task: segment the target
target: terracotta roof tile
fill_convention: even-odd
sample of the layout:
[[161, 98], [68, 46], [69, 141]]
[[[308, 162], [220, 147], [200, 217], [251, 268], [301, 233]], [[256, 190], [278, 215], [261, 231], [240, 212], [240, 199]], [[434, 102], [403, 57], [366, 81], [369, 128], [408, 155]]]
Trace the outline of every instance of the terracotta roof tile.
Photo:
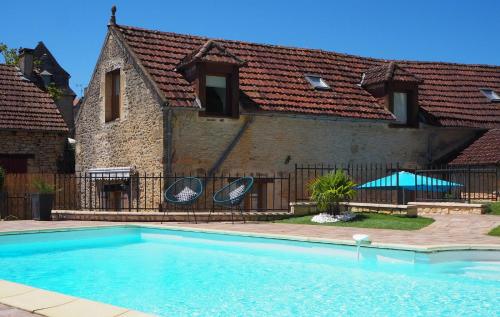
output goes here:
[[23, 78], [20, 72], [15, 66], [0, 64], [0, 129], [7, 129], [38, 130], [67, 132], [68, 129], [57, 107], [50, 96], [28, 80]]
[[228, 50], [222, 45], [213, 40], [209, 40], [199, 48], [186, 56], [177, 67], [178, 70], [194, 62], [200, 61], [209, 62], [217, 62], [238, 65], [243, 66], [246, 62], [235, 55]]
[[479, 165], [500, 164], [500, 129], [492, 129], [487, 132], [468, 147], [457, 156], [450, 164], [457, 165], [463, 165], [468, 164]]
[[[246, 62], [245, 66], [240, 68], [240, 88], [243, 98], [255, 104], [260, 110], [323, 115], [367, 119], [392, 120], [393, 116], [370, 94], [359, 86], [363, 74], [370, 70], [375, 70], [375, 76], [387, 75], [387, 65], [395, 64], [391, 77], [398, 80], [419, 80], [419, 105], [423, 111], [436, 125], [484, 128], [500, 127], [500, 103], [492, 103], [480, 92], [478, 88], [491, 88], [500, 92], [500, 66], [470, 65], [443, 63], [392, 61], [361, 57], [318, 50], [284, 47], [218, 39], [214, 41], [233, 55]], [[157, 83], [167, 99], [172, 106], [192, 106], [195, 98], [194, 89], [175, 69], [183, 59], [194, 54], [210, 42], [209, 38], [148, 30], [125, 26], [115, 26]], [[305, 78], [305, 74], [318, 74], [333, 88], [328, 91], [318, 91], [313, 89]]]
[[383, 65], [374, 67], [367, 70], [364, 74], [362, 82], [363, 86], [391, 81], [395, 81], [413, 83], [419, 84], [423, 81], [413, 74], [409, 72], [400, 66], [395, 62], [390, 62]]

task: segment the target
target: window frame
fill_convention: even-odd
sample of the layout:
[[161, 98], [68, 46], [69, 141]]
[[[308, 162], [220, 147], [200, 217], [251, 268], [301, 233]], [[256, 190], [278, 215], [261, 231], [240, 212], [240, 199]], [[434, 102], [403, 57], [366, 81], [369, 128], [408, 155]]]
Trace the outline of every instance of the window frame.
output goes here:
[[387, 109], [394, 115], [394, 93], [407, 93], [407, 118], [406, 123], [392, 122], [389, 125], [389, 127], [400, 128], [419, 128], [419, 116], [418, 93], [418, 86], [401, 83], [386, 83], [387, 101]]
[[[325, 81], [321, 75], [307, 74], [306, 73], [305, 78], [314, 90], [331, 90], [331, 88], [329, 84]], [[321, 84], [321, 86], [315, 85], [314, 81], [313, 83], [313, 78], [317, 78]]]
[[[230, 91], [231, 85], [230, 74], [224, 73], [218, 73], [213, 72], [205, 74], [205, 105], [204, 103], [205, 114], [208, 116], [222, 116], [222, 117], [226, 116], [230, 117], [231, 113], [232, 97]], [[206, 81], [208, 76], [217, 77], [224, 77], [225, 81], [225, 103], [224, 108], [225, 108], [223, 112], [210, 111], [208, 110], [207, 95], [207, 90], [208, 86]]]
[[106, 72], [105, 77], [105, 114], [104, 118], [106, 123], [115, 121], [121, 118], [122, 91], [122, 80], [121, 69], [117, 68], [110, 71]]
[[[500, 102], [500, 95], [495, 89], [489, 88], [480, 88], [480, 92], [491, 102]], [[490, 94], [486, 93], [489, 92], [491, 92], [491, 95], [497, 96], [493, 98], [490, 98]]]
[[[402, 125], [408, 125], [409, 121], [409, 114], [410, 106], [409, 97], [409, 93], [405, 91], [393, 91], [392, 94], [392, 106], [391, 113], [395, 116], [397, 121], [396, 120], [395, 124]], [[405, 120], [403, 121], [399, 121], [397, 116], [396, 115], [396, 97], [395, 99], [396, 94], [404, 94], [405, 96], [406, 107], [405, 112]]]
[[[197, 74], [196, 83], [197, 90], [196, 92], [199, 99], [202, 111], [199, 111], [199, 116], [204, 117], [227, 118], [239, 119], [239, 70], [237, 66], [223, 63], [209, 63], [205, 62], [196, 64]], [[226, 77], [226, 113], [219, 113], [207, 111], [206, 104], [206, 76], [221, 76]]]
[[8, 173], [28, 173], [30, 164], [29, 160], [33, 160], [36, 156], [33, 154], [20, 154], [0, 153], [0, 162], [3, 164], [0, 164], [5, 170]]

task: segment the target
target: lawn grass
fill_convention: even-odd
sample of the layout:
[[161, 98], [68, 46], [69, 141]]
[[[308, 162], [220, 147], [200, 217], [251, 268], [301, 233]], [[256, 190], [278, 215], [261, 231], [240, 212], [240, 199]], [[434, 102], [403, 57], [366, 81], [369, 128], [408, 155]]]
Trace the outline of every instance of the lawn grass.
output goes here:
[[491, 231], [487, 234], [492, 236], [496, 236], [500, 237], [500, 226], [497, 226], [497, 227], [491, 230]]
[[346, 227], [369, 228], [384, 229], [407, 230], [417, 230], [427, 226], [434, 222], [434, 220], [430, 218], [418, 217], [408, 217], [400, 215], [392, 215], [376, 213], [358, 213], [354, 220], [347, 222], [342, 222], [319, 224], [320, 223], [311, 222], [312, 215], [288, 218], [276, 221], [280, 223], [299, 224], [303, 224]]
[[497, 202], [493, 203], [489, 203], [487, 206], [487, 213], [489, 214], [496, 215], [500, 215], [500, 202]]

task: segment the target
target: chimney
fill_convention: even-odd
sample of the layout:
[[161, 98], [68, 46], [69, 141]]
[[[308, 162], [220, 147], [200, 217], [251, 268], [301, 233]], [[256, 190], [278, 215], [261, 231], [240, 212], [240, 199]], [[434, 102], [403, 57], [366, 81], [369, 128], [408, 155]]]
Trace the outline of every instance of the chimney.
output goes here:
[[21, 48], [19, 52], [19, 67], [24, 75], [25, 77], [30, 78], [32, 77], [33, 69], [33, 54], [34, 50], [33, 49], [25, 48]]

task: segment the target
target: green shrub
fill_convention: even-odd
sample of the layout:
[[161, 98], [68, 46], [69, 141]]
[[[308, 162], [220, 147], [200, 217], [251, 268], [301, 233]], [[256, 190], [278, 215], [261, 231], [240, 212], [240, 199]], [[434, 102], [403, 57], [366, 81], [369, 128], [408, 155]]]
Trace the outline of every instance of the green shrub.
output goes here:
[[54, 193], [56, 190], [55, 191], [55, 186], [42, 179], [37, 179], [33, 181], [33, 186], [37, 193], [46, 194]]
[[5, 171], [0, 165], [0, 192], [2, 189], [4, 184], [5, 178]]
[[334, 173], [332, 172], [314, 179], [308, 186], [311, 193], [311, 200], [317, 203], [317, 207], [319, 211], [333, 213], [338, 213], [340, 209], [339, 206], [339, 202], [348, 201], [354, 198], [356, 192], [353, 188], [357, 185], [350, 180], [349, 176], [343, 171], [339, 170]]
[[500, 202], [494, 202], [486, 204], [486, 213], [496, 215], [500, 215]]

